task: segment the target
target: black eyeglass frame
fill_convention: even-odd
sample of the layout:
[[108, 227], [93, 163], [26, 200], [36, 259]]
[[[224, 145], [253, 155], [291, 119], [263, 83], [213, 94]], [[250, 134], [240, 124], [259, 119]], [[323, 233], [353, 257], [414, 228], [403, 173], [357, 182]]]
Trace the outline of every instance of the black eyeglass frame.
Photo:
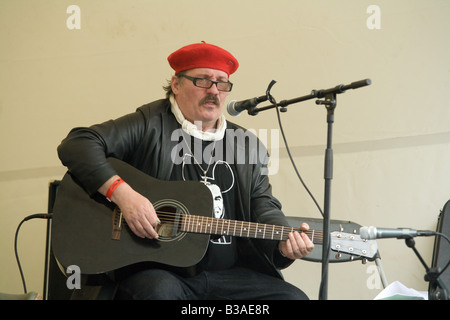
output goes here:
[[[233, 85], [234, 84], [228, 81], [227, 82], [221, 81], [215, 81], [203, 78], [193, 77], [187, 75], [181, 74], [177, 76], [179, 77], [183, 77], [189, 80], [197, 87], [207, 89], [211, 88], [213, 84], [215, 84], [218, 90], [222, 92], [231, 92]], [[208, 86], [199, 86], [196, 82], [200, 80], [209, 82], [211, 84]], [[225, 84], [229, 85], [229, 90], [220, 90], [218, 84]]]

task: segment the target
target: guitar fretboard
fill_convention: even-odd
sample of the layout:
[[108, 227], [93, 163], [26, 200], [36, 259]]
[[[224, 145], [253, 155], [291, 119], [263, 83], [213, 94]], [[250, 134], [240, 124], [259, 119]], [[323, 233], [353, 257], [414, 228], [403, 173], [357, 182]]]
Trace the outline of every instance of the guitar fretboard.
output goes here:
[[182, 215], [180, 230], [186, 232], [219, 235], [227, 235], [239, 237], [253, 238], [275, 240], [287, 240], [290, 232], [296, 231], [306, 233], [311, 240], [316, 244], [322, 244], [323, 240], [323, 232], [315, 230], [302, 231], [301, 229], [292, 227], [241, 221], [237, 220], [222, 219], [203, 216], [189, 215]]

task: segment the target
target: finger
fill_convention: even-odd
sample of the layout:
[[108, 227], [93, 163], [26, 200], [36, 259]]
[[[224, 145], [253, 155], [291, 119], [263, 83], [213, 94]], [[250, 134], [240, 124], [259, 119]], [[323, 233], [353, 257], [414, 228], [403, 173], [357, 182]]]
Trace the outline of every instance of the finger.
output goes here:
[[305, 255], [309, 254], [314, 248], [314, 244], [308, 236], [304, 233], [301, 234], [301, 235], [303, 242], [305, 245]]
[[144, 214], [144, 219], [142, 223], [144, 229], [146, 234], [146, 237], [151, 239], [156, 238], [154, 239], [158, 238], [158, 233], [156, 232], [156, 228], [160, 221], [151, 203], [147, 202], [147, 207]]
[[288, 234], [288, 239], [285, 241], [283, 243], [284, 251], [283, 249], [284, 256], [290, 259], [294, 260], [296, 259], [294, 253], [293, 254], [293, 249], [291, 239], [291, 233]]
[[303, 241], [299, 233], [298, 232], [294, 232], [289, 234], [289, 241], [291, 245], [293, 258], [295, 259], [303, 257], [302, 256], [303, 245]]
[[[302, 238], [305, 243], [308, 253], [309, 253], [314, 249], [314, 245], [310, 238], [308, 237], [306, 233], [301, 233]], [[305, 222], [303, 222], [300, 227], [301, 230], [303, 231], [307, 231], [310, 229], [309, 225]]]
[[302, 258], [309, 254], [312, 250], [314, 247], [313, 243], [311, 242], [309, 238], [306, 234], [302, 232], [302, 233], [295, 232], [294, 234], [295, 244], [293, 244], [295, 258]]
[[155, 223], [155, 227], [147, 220], [145, 220], [142, 224], [143, 232], [145, 237], [151, 239], [156, 239], [158, 238], [158, 234], [155, 229], [156, 229], [156, 225]]
[[146, 237], [146, 233], [145, 233], [144, 229], [140, 223], [136, 222], [132, 223], [129, 221], [127, 223], [132, 232], [137, 236], [141, 238], [145, 238]]
[[160, 220], [153, 206], [149, 200], [148, 202], [148, 206], [149, 204], [148, 211], [150, 212], [149, 219], [150, 224], [156, 229], [156, 227], [159, 223], [160, 225]]
[[150, 213], [149, 206], [147, 208], [138, 213], [133, 214], [128, 217], [127, 222], [130, 228], [138, 237], [143, 238], [147, 238], [151, 239], [158, 238], [158, 234], [155, 229], [157, 224], [158, 224], [159, 220], [155, 214]]

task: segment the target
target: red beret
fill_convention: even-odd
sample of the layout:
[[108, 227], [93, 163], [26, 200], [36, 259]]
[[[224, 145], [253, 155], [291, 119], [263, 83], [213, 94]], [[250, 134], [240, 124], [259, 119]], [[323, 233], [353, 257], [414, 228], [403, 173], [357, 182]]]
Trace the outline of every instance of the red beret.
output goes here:
[[176, 74], [183, 71], [198, 68], [210, 68], [224, 71], [229, 75], [233, 74], [237, 69], [239, 65], [238, 61], [227, 51], [217, 46], [205, 43], [203, 40], [202, 43], [198, 43], [185, 46], [174, 52], [168, 57], [169, 64], [174, 69]]

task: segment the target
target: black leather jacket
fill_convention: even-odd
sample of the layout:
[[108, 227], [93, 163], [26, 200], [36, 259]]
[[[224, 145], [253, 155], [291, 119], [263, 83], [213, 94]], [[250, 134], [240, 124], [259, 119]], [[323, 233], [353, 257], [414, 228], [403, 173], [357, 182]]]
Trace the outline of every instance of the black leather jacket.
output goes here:
[[[158, 179], [169, 180], [171, 175], [173, 163], [171, 159], [171, 152], [178, 142], [171, 140], [172, 131], [181, 128], [171, 111], [169, 99], [162, 99], [142, 106], [132, 113], [125, 116], [86, 128], [84, 127], [74, 128], [58, 147], [58, 154], [62, 162], [90, 193], [94, 194], [103, 183], [116, 173], [106, 161], [106, 157], [114, 157], [123, 160], [144, 172]], [[239, 204], [241, 208], [242, 216], [237, 218], [247, 221], [280, 225], [288, 225], [281, 210], [281, 204], [272, 194], [268, 176], [264, 173], [268, 159], [267, 149], [259, 143], [258, 148], [250, 147], [248, 141], [244, 136], [251, 134], [237, 125], [227, 121], [227, 129], [232, 129], [235, 133], [234, 154], [235, 158], [245, 152], [246, 163], [239, 163], [235, 160], [237, 173], [236, 181], [240, 192]], [[237, 240], [240, 264], [258, 271], [282, 278], [279, 270], [290, 265], [292, 260], [282, 257], [278, 249], [278, 242], [269, 240], [256, 240], [241, 238]], [[262, 162], [258, 153], [265, 155]]]

